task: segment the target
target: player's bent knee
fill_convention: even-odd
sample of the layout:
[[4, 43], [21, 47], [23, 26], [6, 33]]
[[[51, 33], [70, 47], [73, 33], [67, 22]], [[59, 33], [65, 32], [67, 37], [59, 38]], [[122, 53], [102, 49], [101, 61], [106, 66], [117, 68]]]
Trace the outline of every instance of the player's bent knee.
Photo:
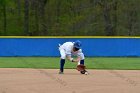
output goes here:
[[86, 58], [82, 57], [81, 56], [81, 60], [84, 60]]
[[65, 59], [67, 57], [65, 56], [61, 56], [61, 59]]
[[81, 60], [84, 60], [85, 58], [83, 53], [82, 55], [80, 55]]
[[84, 54], [81, 54], [76, 56], [78, 56], [82, 59], [80, 60], [84, 60], [85, 59]]

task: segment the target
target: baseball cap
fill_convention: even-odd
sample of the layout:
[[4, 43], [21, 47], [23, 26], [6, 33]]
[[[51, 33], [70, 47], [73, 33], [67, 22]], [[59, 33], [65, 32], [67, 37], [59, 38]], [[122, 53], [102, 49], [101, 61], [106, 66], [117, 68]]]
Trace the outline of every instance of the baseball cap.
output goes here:
[[78, 40], [74, 42], [74, 47], [80, 49], [81, 49], [82, 43], [81, 45], [81, 41]]

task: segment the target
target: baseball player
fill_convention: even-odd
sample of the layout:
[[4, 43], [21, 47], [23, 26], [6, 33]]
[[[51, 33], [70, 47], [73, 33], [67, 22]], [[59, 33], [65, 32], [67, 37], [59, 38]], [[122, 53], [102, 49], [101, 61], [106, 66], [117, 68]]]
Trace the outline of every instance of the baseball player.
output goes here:
[[[64, 44], [60, 45], [59, 44], [59, 49], [61, 57], [60, 62], [60, 70], [59, 74], [63, 74], [64, 70], [65, 59], [67, 58], [69, 61], [73, 62], [77, 62], [78, 64], [77, 68], [79, 65], [81, 67], [82, 65], [83, 70], [80, 70], [76, 69], [82, 73], [80, 74], [87, 74], [89, 73], [85, 70], [84, 61], [85, 58], [83, 52], [82, 54], [81, 43], [78, 39], [77, 41], [73, 42], [65, 42]], [[72, 58], [72, 55], [74, 55], [78, 57], [74, 59], [75, 58]]]

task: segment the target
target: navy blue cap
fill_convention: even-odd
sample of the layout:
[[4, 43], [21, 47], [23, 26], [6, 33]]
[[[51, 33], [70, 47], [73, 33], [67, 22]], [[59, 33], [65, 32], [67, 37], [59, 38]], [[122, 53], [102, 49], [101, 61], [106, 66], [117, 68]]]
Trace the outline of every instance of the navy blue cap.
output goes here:
[[74, 42], [74, 47], [80, 49], [81, 49], [82, 43], [81, 45], [81, 41], [78, 40]]

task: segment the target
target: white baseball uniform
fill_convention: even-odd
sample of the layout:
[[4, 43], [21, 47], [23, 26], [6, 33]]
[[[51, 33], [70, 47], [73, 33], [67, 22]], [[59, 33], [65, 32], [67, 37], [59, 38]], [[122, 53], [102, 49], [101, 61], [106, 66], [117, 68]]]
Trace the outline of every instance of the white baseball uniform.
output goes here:
[[59, 50], [60, 51], [61, 59], [65, 59], [67, 55], [68, 56], [72, 56], [73, 55], [80, 56], [81, 60], [84, 60], [84, 54], [82, 53], [82, 49], [77, 50], [79, 51], [74, 52], [73, 50], [74, 42], [66, 42], [62, 45], [60, 45]]

